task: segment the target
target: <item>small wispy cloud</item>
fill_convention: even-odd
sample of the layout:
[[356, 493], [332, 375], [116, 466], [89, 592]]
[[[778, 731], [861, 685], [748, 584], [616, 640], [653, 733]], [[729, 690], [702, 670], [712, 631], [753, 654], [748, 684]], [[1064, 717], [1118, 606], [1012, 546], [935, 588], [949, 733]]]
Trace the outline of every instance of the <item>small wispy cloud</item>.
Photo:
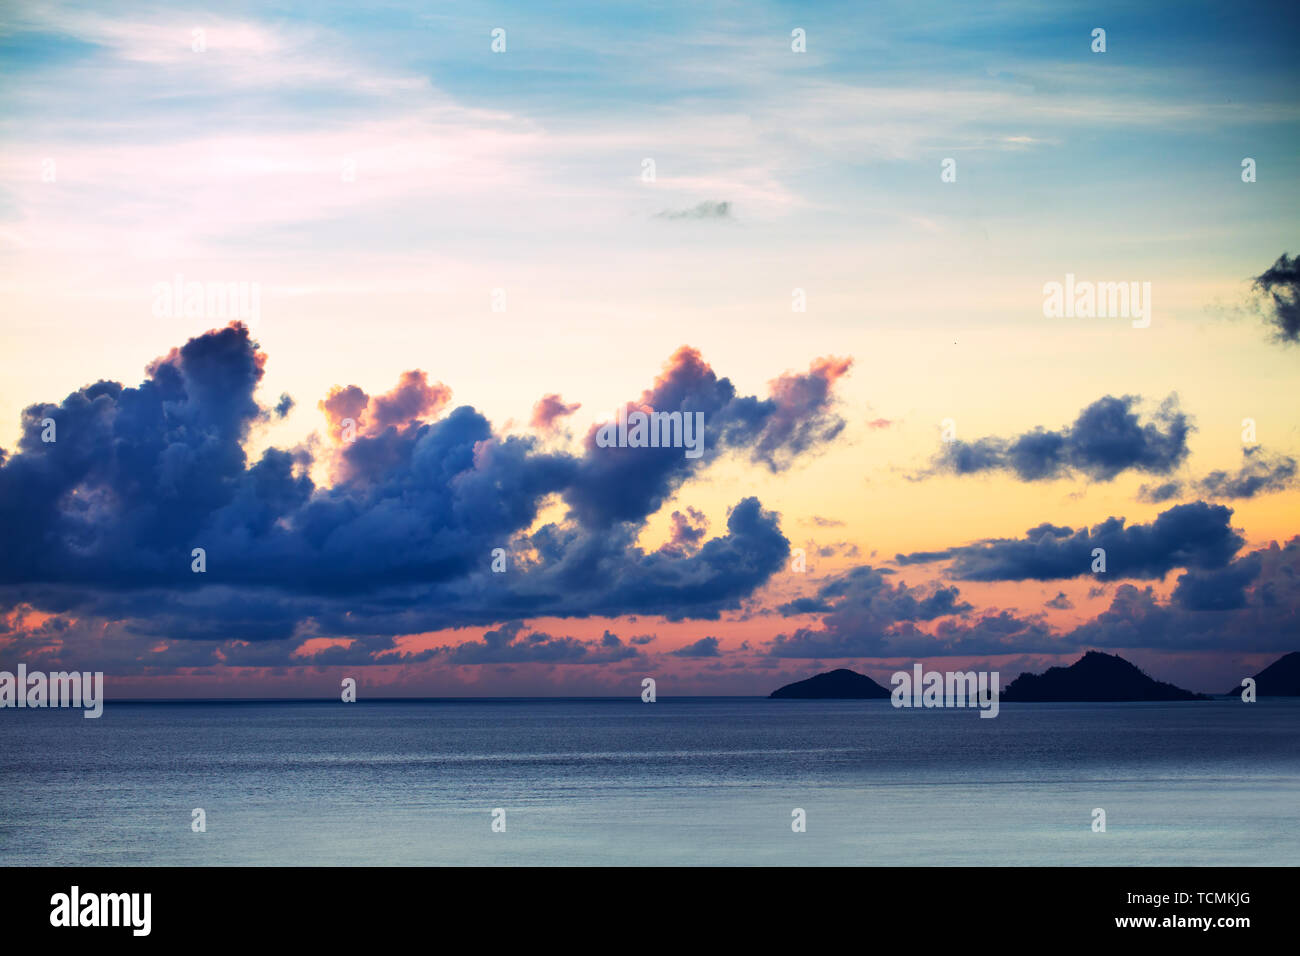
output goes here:
[[664, 210], [657, 214], [656, 218], [672, 220], [719, 220], [732, 218], [732, 204], [728, 201], [718, 201], [706, 200], [690, 208], [677, 210]]

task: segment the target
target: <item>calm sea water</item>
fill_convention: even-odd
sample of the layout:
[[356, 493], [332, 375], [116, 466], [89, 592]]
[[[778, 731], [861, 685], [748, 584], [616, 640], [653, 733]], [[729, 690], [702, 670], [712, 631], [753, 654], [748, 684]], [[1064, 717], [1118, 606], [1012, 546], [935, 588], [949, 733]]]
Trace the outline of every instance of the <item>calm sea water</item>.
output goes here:
[[[736, 698], [660, 700], [653, 705], [631, 700], [558, 700], [184, 704], [109, 704], [98, 721], [58, 710], [0, 712], [0, 864], [344, 864], [1096, 864], [1147, 865], [1294, 864], [1300, 840], [1300, 699], [1169, 704], [1003, 704], [998, 719], [979, 719], [975, 710], [895, 710], [886, 702], [815, 702]], [[206, 810], [207, 833], [191, 833], [191, 809]], [[491, 832], [492, 809], [506, 809], [506, 833]], [[792, 809], [806, 810], [807, 832], [791, 832]], [[1107, 813], [1107, 833], [1091, 832], [1092, 810]]]

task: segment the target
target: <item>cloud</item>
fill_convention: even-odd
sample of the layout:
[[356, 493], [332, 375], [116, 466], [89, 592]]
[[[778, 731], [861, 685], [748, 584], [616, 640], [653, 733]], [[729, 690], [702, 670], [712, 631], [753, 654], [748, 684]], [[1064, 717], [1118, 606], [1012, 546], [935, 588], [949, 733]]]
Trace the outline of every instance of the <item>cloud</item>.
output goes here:
[[581, 407], [580, 403], [566, 405], [562, 400], [559, 394], [552, 393], [544, 396], [534, 405], [530, 422], [531, 427], [542, 432], [552, 432], [557, 428], [560, 420], [571, 415]]
[[827, 357], [813, 361], [808, 374], [784, 374], [770, 383], [773, 409], [755, 446], [753, 457], [766, 463], [772, 471], [780, 470], [793, 458], [820, 444], [830, 442], [840, 434], [845, 424], [843, 420], [827, 414], [835, 383], [849, 372], [853, 364], [851, 359]]
[[913, 476], [917, 480], [940, 474], [966, 475], [995, 470], [1009, 472], [1024, 482], [1052, 480], [1080, 473], [1095, 481], [1109, 481], [1129, 469], [1166, 475], [1184, 461], [1188, 453], [1186, 439], [1193, 426], [1179, 409], [1176, 395], [1170, 395], [1144, 424], [1134, 408], [1140, 399], [1136, 396], [1105, 396], [1082, 410], [1072, 425], [1053, 432], [1040, 427], [1011, 439], [987, 437], [971, 442], [956, 441], [945, 444], [927, 469]]
[[451, 401], [452, 389], [441, 383], [429, 384], [426, 373], [417, 369], [403, 373], [397, 385], [387, 393], [372, 397], [356, 385], [332, 387], [326, 398], [318, 402], [318, 408], [324, 413], [329, 424], [328, 434], [336, 443], [343, 441], [343, 422], [349, 419], [355, 423], [355, 434], [377, 434], [390, 427], [402, 428], [436, 416]]
[[719, 642], [716, 637], [706, 636], [694, 642], [672, 651], [673, 656], [689, 658], [712, 658], [720, 656], [719, 649]]
[[1208, 497], [1237, 499], [1254, 497], [1259, 494], [1281, 491], [1293, 485], [1297, 470], [1296, 459], [1282, 455], [1271, 455], [1263, 451], [1262, 445], [1243, 449], [1243, 465], [1234, 473], [1218, 470], [1209, 473], [1196, 484], [1200, 492]]
[[835, 542], [819, 546], [813, 539], [805, 542], [804, 548], [807, 553], [815, 554], [820, 557], [827, 558], [839, 555], [852, 558], [859, 556], [860, 552], [859, 546], [853, 542], [845, 541]]
[[[1243, 449], [1243, 462], [1235, 472], [1217, 469], [1190, 483], [1190, 490], [1208, 498], [1223, 499], [1248, 499], [1260, 494], [1282, 491], [1293, 486], [1297, 470], [1297, 461], [1290, 456], [1268, 453], [1260, 445]], [[1182, 481], [1172, 480], [1155, 485], [1141, 485], [1137, 496], [1139, 500], [1157, 504], [1180, 497], [1184, 494], [1185, 486]]]
[[1172, 601], [1186, 610], [1233, 610], [1246, 606], [1246, 589], [1261, 573], [1261, 562], [1258, 555], [1249, 555], [1222, 568], [1209, 571], [1189, 571], [1181, 575], [1172, 596]]
[[327, 433], [336, 442], [342, 442], [344, 422], [350, 420], [358, 426], [369, 403], [369, 396], [358, 386], [333, 386], [326, 397], [318, 402], [318, 409], [324, 413], [328, 426]]
[[864, 565], [831, 578], [818, 589], [815, 597], [797, 599], [781, 606], [779, 610], [786, 615], [836, 611], [845, 612], [851, 609], [891, 620], [928, 620], [941, 616], [967, 612], [972, 606], [959, 600], [957, 588], [942, 587], [925, 594], [902, 583], [894, 584], [889, 578], [894, 572], [890, 569], [880, 569]]
[[1183, 492], [1183, 486], [1181, 482], [1175, 480], [1152, 485], [1144, 484], [1140, 486], [1137, 496], [1138, 500], [1154, 504], [1159, 504], [1180, 497]]
[[674, 511], [671, 516], [672, 528], [669, 540], [660, 548], [661, 552], [684, 557], [697, 551], [707, 531], [708, 525], [706, 516], [696, 509], [688, 506], [684, 515], [681, 511]]
[[[543, 451], [534, 436], [502, 436], [470, 405], [447, 409], [450, 390], [418, 371], [406, 372], [392, 391], [373, 398], [356, 386], [333, 389], [320, 405], [333, 432], [346, 416], [360, 423], [357, 436], [329, 447], [337, 463], [331, 486], [313, 484], [311, 447], [266, 449], [254, 462], [244, 452], [251, 429], [269, 415], [254, 398], [266, 357], [238, 323], [200, 335], [149, 365], [145, 381], [135, 388], [101, 380], [59, 402], [28, 407], [17, 452], [0, 459], [0, 535], [9, 545], [0, 556], [0, 609], [24, 602], [46, 611], [128, 623], [133, 631], [163, 636], [260, 641], [303, 635], [387, 636], [545, 616], [576, 617], [660, 614], [672, 619], [714, 619], [746, 599], [788, 560], [790, 549], [776, 516], [750, 496], [730, 508], [724, 532], [709, 538], [700, 511], [678, 510], [669, 547], [648, 553], [636, 544], [644, 524], [672, 492], [727, 450], [767, 465], [788, 462], [838, 433], [838, 419], [829, 413], [831, 383], [848, 363], [819, 360], [807, 375], [782, 375], [769, 398], [741, 397], [692, 350], [681, 350], [639, 404], [708, 411], [709, 454], [693, 463], [677, 449], [602, 449], [589, 442], [578, 455]], [[565, 517], [537, 526], [540, 508], [556, 496], [569, 507]], [[42, 419], [57, 421], [57, 442], [41, 441]], [[497, 547], [507, 551], [507, 573], [490, 570]], [[205, 549], [206, 571], [191, 571], [194, 548]]]
[[1046, 602], [1044, 606], [1060, 610], [1069, 610], [1074, 608], [1073, 604], [1063, 592], [1059, 592], [1056, 596]]
[[1279, 547], [1276, 543], [1246, 555], [1223, 568], [1208, 572], [1190, 571], [1181, 577], [1169, 602], [1161, 603], [1151, 587], [1139, 588], [1131, 584], [1120, 584], [1108, 610], [1063, 637], [1079, 646], [1121, 648], [1148, 648], [1169, 650], [1288, 651], [1296, 649], [1295, 611], [1300, 605], [1300, 536]]
[[[975, 608], [961, 598], [957, 587], [941, 584], [919, 588], [891, 580], [894, 571], [863, 565], [827, 580], [812, 597], [799, 598], [778, 608], [785, 615], [821, 614], [819, 627], [802, 627], [790, 634], [780, 634], [768, 644], [768, 654], [775, 657], [802, 658], [877, 657], [921, 653], [982, 653], [1014, 642], [1039, 649], [1051, 646], [1048, 630], [1040, 621], [1020, 618], [1009, 612], [989, 609], [970, 620], [962, 620]], [[918, 627], [918, 622], [935, 622], [932, 635]]]
[[[905, 584], [890, 582], [888, 570], [862, 567], [833, 579], [813, 597], [790, 602], [781, 609], [786, 614], [821, 613], [820, 625], [780, 635], [767, 645], [771, 657], [824, 659], [955, 656], [1024, 653], [1063, 654], [1090, 647], [1184, 650], [1278, 651], [1294, 649], [1296, 608], [1300, 606], [1300, 535], [1281, 547], [1273, 544], [1209, 570], [1187, 570], [1180, 577], [1168, 601], [1162, 602], [1152, 588], [1120, 583], [1108, 609], [1086, 623], [1065, 632], [1053, 632], [1038, 614], [1025, 616], [1006, 609], [988, 608], [977, 611], [957, 598], [957, 588], [938, 583], [930, 587], [931, 601], [915, 601], [916, 593]], [[1067, 610], [1073, 606], [1061, 591], [1046, 606]], [[1096, 588], [1088, 596], [1101, 596]]]
[[399, 382], [390, 392], [371, 399], [365, 417], [366, 426], [377, 431], [391, 426], [402, 427], [434, 416], [451, 400], [451, 389], [441, 383], [430, 385], [424, 371], [412, 370], [403, 373]]
[[593, 528], [641, 518], [656, 511], [691, 474], [729, 452], [747, 453], [749, 459], [777, 473], [836, 438], [844, 428], [844, 420], [834, 413], [833, 384], [851, 368], [851, 359], [822, 358], [813, 362], [808, 373], [787, 373], [770, 382], [770, 397], [740, 396], [728, 378], [719, 378], [697, 350], [684, 346], [674, 353], [653, 385], [626, 408], [662, 412], [702, 413], [705, 428], [702, 458], [688, 460], [680, 448], [599, 448], [595, 441], [601, 425], [593, 424], [585, 439], [585, 452], [563, 494], [580, 523]]
[[841, 527], [845, 525], [844, 521], [837, 519], [833, 519], [818, 515], [814, 515], [808, 520], [813, 524], [819, 527]]
[[1271, 320], [1274, 327], [1274, 336], [1277, 341], [1292, 344], [1300, 342], [1300, 256], [1290, 257], [1284, 252], [1270, 268], [1255, 278], [1254, 287], [1271, 298], [1273, 309]]
[[521, 622], [512, 622], [497, 629], [487, 631], [480, 640], [437, 649], [433, 653], [454, 665], [467, 665], [514, 663], [598, 664], [631, 659], [642, 656], [637, 649], [623, 643], [615, 634], [606, 630], [599, 641], [583, 641], [570, 637], [554, 637], [541, 632], [524, 633], [525, 625]]
[[657, 214], [657, 218], [672, 220], [715, 220], [732, 219], [731, 203], [727, 201], [703, 201], [692, 207], [676, 210], [664, 210]]
[[832, 617], [824, 621], [822, 628], [802, 628], [790, 635], [779, 635], [768, 645], [768, 654], [780, 658], [825, 659], [860, 657], [911, 657], [1000, 654], [1022, 652], [1059, 653], [1069, 649], [1040, 621], [1019, 616], [1007, 610], [990, 609], [969, 620], [952, 619], [938, 622], [930, 633], [922, 629], [912, 620], [887, 624], [870, 618], [859, 620], [849, 617]]
[[1245, 541], [1229, 524], [1233, 511], [1225, 506], [1199, 501], [1170, 507], [1149, 524], [1127, 526], [1124, 518], [1112, 517], [1088, 530], [1044, 524], [1028, 530], [1022, 539], [990, 539], [935, 552], [918, 552], [896, 557], [902, 565], [950, 561], [949, 575], [959, 580], [981, 581], [1066, 579], [1092, 574], [1093, 549], [1105, 549], [1106, 574], [1118, 578], [1161, 578], [1175, 568], [1210, 570], [1225, 567]]

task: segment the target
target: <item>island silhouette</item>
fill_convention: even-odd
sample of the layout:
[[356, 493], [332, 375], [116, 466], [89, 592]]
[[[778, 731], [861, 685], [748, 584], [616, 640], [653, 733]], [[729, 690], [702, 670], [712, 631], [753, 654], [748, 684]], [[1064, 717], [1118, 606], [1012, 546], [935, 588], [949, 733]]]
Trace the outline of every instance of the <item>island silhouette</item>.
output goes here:
[[1171, 684], [1154, 680], [1133, 664], [1118, 656], [1089, 650], [1083, 657], [1068, 667], [1055, 666], [1040, 675], [1024, 672], [1002, 691], [1003, 702], [1114, 702], [1208, 700], [1209, 696], [1182, 689]]
[[793, 699], [888, 699], [892, 693], [867, 676], [845, 668], [841, 668], [783, 686], [770, 694], [770, 698]]
[[[1153, 679], [1132, 663], [1117, 655], [1090, 650], [1070, 666], [1055, 666], [1040, 674], [1022, 673], [1001, 691], [1001, 700], [1007, 702], [1108, 702], [1209, 700], [1211, 696], [1190, 691]], [[782, 686], [768, 695], [773, 699], [888, 699], [892, 692], [869, 677], [846, 668], [840, 668]], [[1279, 659], [1255, 676], [1257, 693], [1262, 696], [1300, 696], [1300, 652], [1292, 652]], [[1241, 690], [1239, 686], [1228, 692], [1236, 696]]]
[[[1300, 651], [1286, 654], [1255, 675], [1256, 692], [1257, 696], [1300, 696]], [[1241, 693], [1243, 687], [1239, 684], [1226, 693], [1237, 695]]]

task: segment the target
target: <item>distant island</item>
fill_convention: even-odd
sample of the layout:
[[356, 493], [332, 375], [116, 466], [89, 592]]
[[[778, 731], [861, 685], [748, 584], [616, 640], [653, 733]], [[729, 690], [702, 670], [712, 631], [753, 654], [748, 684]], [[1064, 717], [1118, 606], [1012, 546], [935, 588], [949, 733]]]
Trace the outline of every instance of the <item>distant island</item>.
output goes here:
[[1069, 667], [1053, 667], [1040, 675], [1023, 673], [1002, 691], [1003, 702], [1105, 702], [1209, 700], [1210, 696], [1192, 692], [1151, 678], [1134, 665], [1120, 657], [1095, 651], [1090, 651]]
[[[1300, 696], [1300, 650], [1285, 655], [1254, 676], [1257, 696]], [[1238, 696], [1244, 688], [1239, 684], [1227, 693]]]
[[770, 698], [785, 699], [889, 699], [891, 692], [866, 676], [848, 669], [841, 668], [786, 685], [771, 693]]
[[[1052, 667], [1040, 675], [1023, 673], [1001, 691], [1001, 700], [1009, 702], [1110, 702], [1207, 700], [1211, 697], [1152, 679], [1137, 667], [1119, 656], [1090, 651], [1072, 665]], [[844, 667], [783, 686], [770, 694], [772, 699], [888, 699], [892, 692], [866, 676]], [[1300, 694], [1300, 651], [1286, 656], [1256, 677], [1260, 694]], [[1271, 687], [1292, 689], [1264, 691], [1266, 675]]]

